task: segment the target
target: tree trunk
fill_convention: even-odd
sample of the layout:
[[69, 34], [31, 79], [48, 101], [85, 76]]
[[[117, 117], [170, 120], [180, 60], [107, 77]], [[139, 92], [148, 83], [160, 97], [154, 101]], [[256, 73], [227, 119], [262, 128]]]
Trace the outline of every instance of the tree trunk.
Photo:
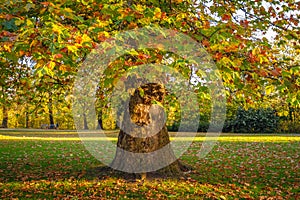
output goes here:
[[3, 115], [2, 126], [0, 127], [4, 128], [8, 128], [8, 111], [6, 106], [4, 104], [2, 110]]
[[29, 118], [29, 113], [27, 110], [25, 113], [25, 126], [26, 128], [30, 128], [29, 121], [30, 123]]
[[153, 106], [153, 100], [162, 104], [166, 92], [164, 88], [161, 84], [154, 83], [150, 83], [139, 87], [141, 88], [135, 90], [129, 101], [129, 113], [125, 111], [124, 119], [118, 138], [116, 155], [111, 165], [112, 168], [122, 171], [133, 173], [141, 174], [144, 178], [147, 172], [159, 171], [158, 170], [167, 176], [176, 176], [181, 175], [181, 166], [174, 154], [170, 145], [170, 141], [164, 118], [164, 113], [163, 108], [157, 105]]
[[87, 130], [89, 129], [87, 119], [85, 112], [83, 115], [84, 129]]
[[49, 95], [49, 102], [48, 106], [49, 112], [49, 125], [50, 129], [55, 128], [54, 124], [53, 111], [52, 95], [50, 92]]
[[101, 109], [98, 113], [98, 127], [96, 128], [103, 130], [103, 124], [102, 115], [102, 111]]

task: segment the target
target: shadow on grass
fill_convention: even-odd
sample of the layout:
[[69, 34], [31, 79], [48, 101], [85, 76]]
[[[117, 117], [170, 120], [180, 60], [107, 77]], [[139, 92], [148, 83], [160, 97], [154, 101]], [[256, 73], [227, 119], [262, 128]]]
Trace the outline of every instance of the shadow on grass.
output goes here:
[[[107, 166], [101, 164], [96, 167], [84, 167], [80, 169], [73, 169], [69, 168], [63, 165], [59, 168], [55, 166], [47, 169], [43, 168], [43, 170], [35, 165], [25, 163], [20, 165], [15, 168], [9, 167], [0, 166], [1, 177], [0, 178], [0, 183], [16, 182], [37, 181], [45, 180], [52, 181], [60, 181], [76, 179], [79, 180], [87, 180], [91, 181], [95, 180], [118, 179], [122, 179], [128, 182], [134, 182], [139, 181], [143, 179], [142, 174], [136, 173], [128, 173], [121, 171], [115, 170]], [[150, 181], [159, 179], [164, 180], [170, 179], [175, 180], [183, 180], [189, 177], [191, 171], [186, 171], [190, 168], [186, 168], [181, 174], [173, 174], [171, 175], [167, 173], [162, 169], [154, 172], [150, 172], [146, 174], [146, 179]]]
[[181, 173], [177, 173], [167, 172], [167, 167], [153, 172], [147, 172], [145, 176], [139, 173], [128, 173], [121, 171], [115, 170], [107, 166], [102, 166], [91, 168], [90, 168], [86, 171], [85, 178], [90, 179], [98, 178], [101, 180], [109, 178], [123, 179], [126, 181], [132, 182], [141, 179], [153, 180], [160, 179], [178, 179], [176, 180], [184, 179], [188, 178], [190, 173], [192, 173], [193, 169], [193, 167], [184, 163], [180, 161], [179, 162]]

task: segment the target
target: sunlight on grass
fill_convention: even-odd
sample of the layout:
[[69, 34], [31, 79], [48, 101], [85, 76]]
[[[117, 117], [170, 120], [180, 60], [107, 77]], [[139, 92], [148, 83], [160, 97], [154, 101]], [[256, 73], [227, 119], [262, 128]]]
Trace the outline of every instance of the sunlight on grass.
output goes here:
[[[83, 140], [79, 137], [30, 137], [24, 136], [20, 137], [16, 136], [12, 136], [0, 135], [0, 140], [34, 140], [57, 141], [79, 141]], [[85, 137], [84, 140], [91, 141], [116, 141], [117, 139], [118, 138], [110, 137]]]
[[[300, 137], [287, 135], [282, 135], [278, 136], [272, 135], [268, 136], [264, 135], [222, 135], [218, 137], [203, 136], [191, 137], [170, 137], [171, 141], [192, 141], [199, 142], [207, 140], [213, 140], [231, 142], [283, 142], [300, 141]], [[73, 133], [71, 137], [67, 137], [59, 136], [62, 134], [59, 134], [49, 137], [48, 138], [46, 133], [44, 136], [35, 136], [30, 134], [30, 135], [24, 134], [26, 135], [0, 135], [0, 140], [41, 140], [50, 141], [48, 140], [55, 141], [79, 141], [83, 140], [92, 141], [117, 141], [117, 137], [115, 136], [101, 137], [94, 136], [96, 137], [87, 137], [81, 138]]]
[[242, 136], [239, 135], [235, 136], [221, 136], [217, 138], [213, 137], [196, 137], [193, 139], [188, 137], [172, 138], [171, 137], [171, 141], [172, 139], [176, 141], [187, 141], [191, 140], [196, 141], [213, 140], [228, 142], [285, 142], [296, 141], [300, 141], [300, 137], [294, 136], [268, 136], [262, 135], [264, 136], [259, 135], [251, 136]]

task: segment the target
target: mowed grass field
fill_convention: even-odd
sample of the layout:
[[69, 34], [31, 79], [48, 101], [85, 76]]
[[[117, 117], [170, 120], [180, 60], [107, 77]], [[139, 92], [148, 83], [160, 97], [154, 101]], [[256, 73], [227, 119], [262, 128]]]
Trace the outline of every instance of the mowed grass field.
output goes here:
[[[203, 133], [196, 136], [188, 149], [180, 159], [193, 167], [193, 171], [178, 179], [151, 179], [144, 182], [127, 180], [117, 174], [107, 170], [103, 164], [91, 155], [82, 143], [77, 133], [72, 131], [60, 131], [0, 130], [0, 199], [224, 199], [300, 199], [300, 136], [294, 135], [256, 135], [244, 134], [240, 135], [226, 134], [221, 134], [213, 148], [204, 158], [199, 158], [198, 153], [205, 138]], [[110, 141], [106, 141], [101, 138], [90, 138], [90, 140], [99, 140], [116, 143], [117, 139], [117, 132], [107, 132]], [[193, 139], [187, 133], [187, 137], [170, 137], [174, 141], [188, 141]]]

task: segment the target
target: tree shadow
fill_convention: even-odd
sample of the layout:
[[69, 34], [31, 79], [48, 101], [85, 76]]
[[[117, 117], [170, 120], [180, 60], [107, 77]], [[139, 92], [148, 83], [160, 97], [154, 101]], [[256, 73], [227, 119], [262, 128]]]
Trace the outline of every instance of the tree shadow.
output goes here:
[[145, 174], [137, 173], [129, 173], [113, 169], [111, 167], [107, 166], [100, 166], [87, 169], [86, 173], [84, 177], [88, 179], [92, 179], [97, 178], [101, 180], [104, 180], [110, 178], [122, 179], [129, 182], [133, 182], [143, 180], [145, 179], [150, 180], [155, 180], [160, 179], [164, 180], [169, 179], [174, 179], [178, 180], [187, 179], [192, 172], [193, 172], [193, 168], [190, 166], [181, 162], [180, 163], [180, 168], [183, 172], [175, 174], [171, 172], [167, 171], [167, 167], [161, 169], [153, 172], [149, 172]]
[[139, 178], [139, 174], [129, 173], [127, 173], [116, 170], [113, 169], [108, 166], [99, 166], [97, 167], [89, 168], [86, 172], [86, 173], [84, 177], [88, 179], [92, 179], [97, 178], [101, 180], [104, 180], [110, 178], [115, 178], [119, 179], [120, 178], [126, 180], [134, 180]]

